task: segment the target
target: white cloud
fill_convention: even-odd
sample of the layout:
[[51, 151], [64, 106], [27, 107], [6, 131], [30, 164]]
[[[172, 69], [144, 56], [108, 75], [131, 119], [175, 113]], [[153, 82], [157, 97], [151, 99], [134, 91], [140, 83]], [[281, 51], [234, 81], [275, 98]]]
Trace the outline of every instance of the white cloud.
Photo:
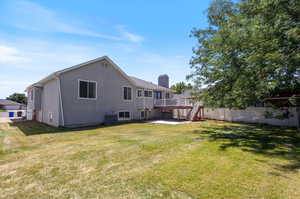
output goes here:
[[14, 38], [15, 42], [8, 39], [9, 43], [0, 40], [0, 60], [1, 68], [6, 69], [12, 68], [25, 70], [28, 71], [36, 71], [36, 73], [45, 71], [50, 72], [54, 70], [58, 70], [87, 60], [102, 56], [105, 52], [95, 47], [88, 45], [83, 45], [55, 40], [42, 41], [42, 40], [23, 38], [18, 38]]
[[140, 36], [132, 33], [130, 32], [125, 31], [124, 33], [123, 31], [123, 34], [125, 37], [126, 38], [130, 41], [137, 43], [139, 43], [143, 41], [144, 40], [143, 37]]
[[[5, 97], [14, 92], [21, 92], [29, 85], [37, 81], [55, 71], [68, 67], [105, 55], [111, 57], [127, 74], [136, 76], [149, 81], [157, 83], [157, 77], [161, 74], [167, 73], [170, 77], [171, 84], [176, 82], [185, 80], [185, 75], [188, 74], [188, 63], [189, 57], [182, 55], [167, 55], [164, 53], [151, 53], [144, 49], [136, 45], [102, 44], [93, 45], [83, 44], [79, 44], [75, 41], [72, 43], [56, 40], [49, 40], [45, 41], [20, 37], [2, 37], [0, 41], [0, 67], [1, 71], [0, 76], [0, 98]], [[1, 58], [5, 56], [6, 58]]]
[[26, 80], [21, 81], [17, 79], [11, 80], [3, 80], [1, 77], [0, 84], [0, 89], [1, 91], [0, 96], [1, 100], [3, 98], [5, 98], [12, 94], [16, 92], [19, 93], [24, 93], [25, 88], [29, 85], [30, 85], [30, 81]]
[[138, 35], [124, 30], [124, 31], [121, 32], [124, 38], [132, 42], [137, 43], [141, 43], [144, 39], [143, 37]]
[[42, 41], [23, 38], [15, 38], [15, 41], [7, 43], [0, 40], [0, 98], [4, 98], [15, 92], [23, 92], [26, 87], [55, 71], [89, 60], [99, 57], [105, 54], [104, 52], [91, 46], [85, 46], [56, 41]]
[[[97, 37], [105, 39], [116, 40], [121, 40], [121, 38], [117, 36], [108, 35], [99, 33], [95, 31], [89, 30], [83, 27], [80, 27], [80, 24], [73, 24], [69, 21], [64, 20], [59, 14], [52, 10], [43, 7], [38, 4], [32, 2], [26, 1], [17, 1], [13, 7], [12, 11], [14, 15], [18, 20], [14, 21], [16, 27], [33, 31], [48, 32], [56, 32], [65, 33], [93, 37]], [[73, 20], [76, 21], [78, 20]]]
[[[117, 31], [113, 28], [116, 26], [109, 24], [104, 20], [97, 19], [89, 21], [84, 21], [78, 18], [68, 19], [53, 10], [46, 8], [36, 3], [25, 1], [20, 0], [13, 3], [11, 5], [8, 12], [10, 15], [4, 21], [18, 28], [38, 32], [44, 32], [63, 33], [91, 37], [99, 38], [116, 41], [125, 41], [135, 43], [140, 43], [145, 39], [141, 36], [136, 34], [129, 31], [125, 29], [125, 25], [118, 26]], [[116, 31], [112, 34], [104, 34], [86, 27], [86, 24], [93, 24], [93, 27], [102, 27], [106, 30]]]
[[144, 42], [144, 38], [141, 36], [128, 31], [124, 25], [117, 25], [116, 27], [124, 39], [135, 43], [141, 43], [143, 40]]
[[29, 61], [29, 59], [21, 56], [16, 48], [11, 47], [2, 45], [0, 45], [0, 63], [16, 63], [25, 62]]
[[[68, 67], [105, 55], [111, 57], [127, 73], [144, 79], [149, 81], [156, 82], [158, 75], [165, 73], [169, 74], [171, 83], [184, 80], [186, 74], [188, 74], [188, 66], [189, 56], [183, 55], [174, 55], [159, 51], [151, 53], [141, 45], [137, 45], [144, 41], [143, 37], [129, 31], [126, 26], [122, 25], [117, 26], [105, 24], [114, 31], [116, 36], [108, 34], [101, 34], [94, 30], [86, 28], [85, 23], [79, 24], [62, 17], [53, 11], [31, 2], [21, 1], [16, 1], [15, 12], [11, 12], [12, 15], [11, 20], [3, 20], [20, 28], [33, 31], [46, 32], [59, 32], [80, 35], [90, 37], [97, 37], [110, 40], [110, 42], [90, 42], [89, 38], [80, 38], [64, 40], [65, 37], [59, 37], [52, 38], [48, 35], [39, 37], [45, 39], [38, 39], [37, 37], [26, 34], [22, 36], [15, 36], [19, 34], [5, 34], [3, 30], [0, 31], [0, 98], [5, 97], [14, 92], [22, 92], [28, 85], [37, 81], [49, 74], [55, 71]], [[23, 34], [21, 30], [17, 32]], [[77, 22], [77, 19], [72, 20]]]

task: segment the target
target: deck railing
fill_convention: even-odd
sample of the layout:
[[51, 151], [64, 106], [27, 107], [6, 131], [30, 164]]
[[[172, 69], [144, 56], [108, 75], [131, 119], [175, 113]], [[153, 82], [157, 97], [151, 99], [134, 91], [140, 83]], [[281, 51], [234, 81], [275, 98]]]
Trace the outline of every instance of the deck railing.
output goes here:
[[154, 102], [154, 106], [164, 107], [165, 106], [192, 106], [192, 104], [189, 99], [179, 98], [181, 99], [155, 99]]

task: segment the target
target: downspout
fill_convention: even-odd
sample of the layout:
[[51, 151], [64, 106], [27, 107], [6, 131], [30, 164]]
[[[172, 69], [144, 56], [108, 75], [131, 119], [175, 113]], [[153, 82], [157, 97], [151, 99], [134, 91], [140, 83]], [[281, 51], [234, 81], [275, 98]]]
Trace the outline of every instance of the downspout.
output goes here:
[[61, 87], [61, 82], [59, 76], [55, 77], [57, 78], [59, 86], [58, 85], [59, 95], [60, 106], [61, 112], [62, 122], [62, 126], [64, 126], [65, 125], [64, 118], [63, 103], [62, 102]]
[[[144, 112], [144, 116], [143, 120], [147, 119], [146, 118], [145, 115], [146, 117], [145, 104], [145, 99], [144, 92], [145, 92], [143, 87], [142, 91], [143, 101], [143, 110], [142, 111]], [[142, 113], [138, 113], [140, 114]], [[141, 116], [142, 115], [140, 115], [140, 116]]]

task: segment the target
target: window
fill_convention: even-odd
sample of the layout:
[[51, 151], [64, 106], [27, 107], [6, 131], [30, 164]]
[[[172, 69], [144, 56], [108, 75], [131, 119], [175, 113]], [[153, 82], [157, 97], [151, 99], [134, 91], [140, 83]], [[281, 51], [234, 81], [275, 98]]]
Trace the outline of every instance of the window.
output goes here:
[[120, 111], [118, 114], [118, 120], [130, 120], [130, 112], [128, 111]]
[[137, 92], [137, 97], [142, 97], [142, 90], [138, 89]]
[[141, 119], [145, 118], [145, 111], [141, 111]]
[[90, 99], [96, 99], [96, 82], [93, 81], [79, 80], [79, 98]]
[[123, 99], [126, 100], [131, 100], [132, 98], [132, 88], [128, 87], [123, 87]]
[[144, 96], [147, 97], [152, 97], [152, 91], [148, 90], [145, 90], [144, 92]]
[[155, 91], [155, 98], [158, 99], [162, 99], [162, 92], [160, 91]]
[[170, 97], [170, 93], [166, 93], [166, 99], [169, 99]]

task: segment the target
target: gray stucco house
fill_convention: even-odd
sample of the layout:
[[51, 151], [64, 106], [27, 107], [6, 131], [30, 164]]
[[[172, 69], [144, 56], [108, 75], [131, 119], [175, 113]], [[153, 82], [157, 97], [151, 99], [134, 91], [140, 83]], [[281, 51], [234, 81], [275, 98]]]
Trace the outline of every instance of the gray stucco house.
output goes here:
[[169, 105], [173, 96], [173, 91], [168, 88], [169, 80], [167, 75], [160, 76], [159, 85], [154, 84], [135, 77], [127, 76], [107, 55], [63, 70], [61, 70], [53, 73], [41, 80], [27, 87], [28, 100], [27, 111], [27, 119], [32, 120], [36, 120], [54, 126], [63, 126], [68, 127], [85, 126], [103, 123], [107, 115], [114, 115], [119, 121], [130, 120], [139, 120], [163, 117], [161, 116], [171, 110], [165, 110], [158, 108]]

